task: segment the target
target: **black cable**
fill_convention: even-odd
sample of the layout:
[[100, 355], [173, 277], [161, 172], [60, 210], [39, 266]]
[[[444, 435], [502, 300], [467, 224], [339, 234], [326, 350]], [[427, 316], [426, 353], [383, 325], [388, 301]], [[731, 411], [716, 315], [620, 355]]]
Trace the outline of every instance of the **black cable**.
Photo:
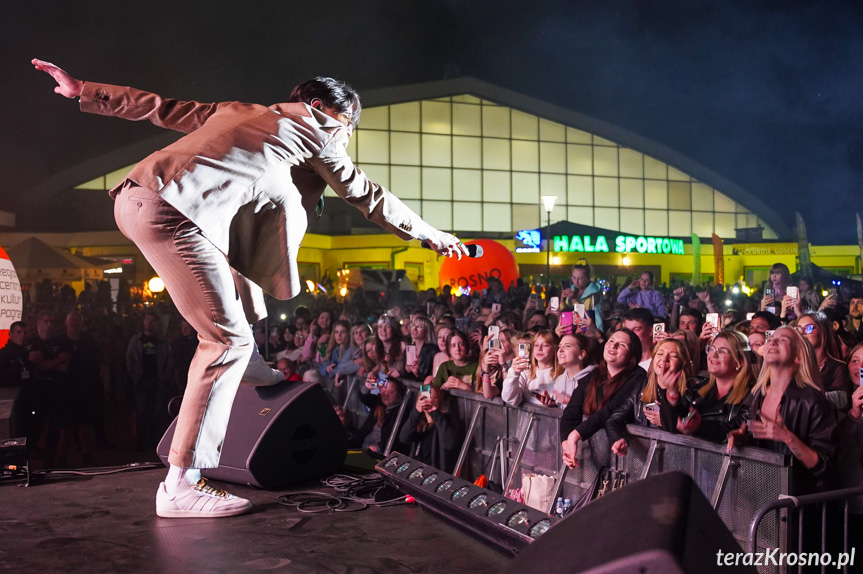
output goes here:
[[381, 507], [392, 506], [406, 503], [406, 496], [401, 496], [393, 500], [381, 502], [375, 501], [375, 496], [385, 485], [383, 478], [379, 475], [373, 475], [364, 477], [344, 473], [333, 475], [321, 480], [322, 485], [332, 488], [336, 491], [336, 495], [317, 491], [303, 491], [279, 496], [276, 501], [280, 504], [296, 508], [298, 512], [311, 513], [318, 513], [331, 511], [338, 512], [349, 512], [362, 510], [370, 506]]
[[31, 476], [39, 476], [49, 478], [67, 476], [65, 475], [80, 476], [98, 476], [114, 474], [131, 471], [146, 470], [158, 468], [162, 468], [164, 465], [160, 463], [150, 462], [140, 463], [137, 462], [124, 465], [103, 467], [94, 467], [86, 469], [49, 469], [30, 472]]

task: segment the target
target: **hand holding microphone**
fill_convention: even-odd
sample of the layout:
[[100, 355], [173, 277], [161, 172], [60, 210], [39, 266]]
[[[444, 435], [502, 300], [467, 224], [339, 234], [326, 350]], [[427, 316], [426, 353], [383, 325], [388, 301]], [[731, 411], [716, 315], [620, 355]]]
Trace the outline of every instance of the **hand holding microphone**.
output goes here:
[[471, 245], [466, 245], [453, 235], [446, 233], [440, 232], [439, 236], [435, 238], [430, 237], [421, 243], [422, 247], [430, 249], [443, 256], [449, 257], [456, 255], [459, 260], [465, 255], [472, 258], [482, 257], [483, 253], [481, 246], [473, 244]]

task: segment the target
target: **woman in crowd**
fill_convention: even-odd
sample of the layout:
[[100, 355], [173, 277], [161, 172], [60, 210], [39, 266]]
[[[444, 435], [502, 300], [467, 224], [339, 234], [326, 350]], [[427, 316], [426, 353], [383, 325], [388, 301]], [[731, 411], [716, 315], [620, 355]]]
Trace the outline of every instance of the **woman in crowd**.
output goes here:
[[477, 385], [477, 391], [483, 394], [486, 398], [491, 399], [500, 395], [504, 377], [515, 358], [514, 344], [516, 346], [517, 333], [510, 329], [502, 329], [498, 337], [499, 344], [494, 348], [489, 347], [490, 338], [488, 336], [484, 343], [484, 349], [480, 356], [478, 370], [476, 375]]
[[378, 362], [384, 372], [395, 377], [399, 377], [406, 372], [405, 365], [404, 349], [405, 345], [402, 340], [400, 326], [394, 318], [388, 315], [382, 315], [377, 322], [376, 329], [377, 342], [375, 351]]
[[540, 400], [548, 406], [557, 406], [564, 409], [573, 400], [583, 406], [585, 389], [588, 385], [589, 378], [597, 367], [594, 360], [594, 349], [596, 344], [594, 340], [580, 333], [566, 334], [561, 338], [557, 348], [557, 359], [562, 372], [555, 380], [551, 400], [541, 395]]
[[579, 303], [584, 305], [586, 311], [593, 310], [595, 318], [595, 323], [598, 329], [602, 331], [604, 327], [602, 320], [602, 291], [599, 285], [591, 279], [591, 266], [586, 262], [573, 265], [569, 282], [565, 282], [561, 297], [565, 299], [569, 299], [572, 304]]
[[440, 469], [446, 472], [453, 472], [461, 446], [462, 438], [459, 419], [449, 410], [449, 393], [432, 385], [429, 396], [420, 395], [417, 399], [415, 408], [411, 410], [401, 428], [399, 436], [400, 442], [411, 446], [409, 452], [412, 458]]
[[[782, 303], [787, 291], [787, 287], [791, 285], [791, 278], [789, 269], [784, 263], [775, 263], [771, 268], [769, 272], [769, 278], [764, 284], [764, 293], [762, 298], [760, 310], [765, 311], [769, 307], [774, 307], [777, 315], [780, 313]], [[771, 289], [771, 294], [767, 293], [766, 289]], [[793, 320], [794, 316], [788, 319]]]
[[478, 364], [470, 355], [470, 343], [467, 335], [458, 330], [453, 330], [447, 338], [446, 346], [450, 359], [441, 365], [431, 381], [426, 379], [427, 384], [432, 381], [433, 385], [444, 390], [455, 389], [473, 391], [476, 381], [475, 377]]
[[327, 310], [323, 310], [319, 314], [314, 323], [318, 326], [318, 338], [317, 342], [318, 348], [318, 352], [322, 357], [326, 350], [326, 345], [328, 344], [331, 334], [333, 321], [331, 312]]
[[368, 335], [364, 340], [361, 347], [362, 353], [360, 358], [354, 360], [358, 364], [357, 377], [368, 377], [371, 372], [376, 371], [377, 367], [377, 359], [376, 352], [377, 338], [373, 335]]
[[729, 450], [741, 441], [748, 431], [754, 438], [755, 446], [793, 455], [799, 464], [792, 465], [793, 480], [801, 489], [801, 493], [823, 490], [830, 487], [828, 469], [834, 465], [838, 446], [838, 432], [831, 405], [824, 395], [814, 351], [809, 343], [792, 327], [780, 327], [766, 342], [763, 348], [764, 365], [754, 387], [750, 413], [750, 422], [729, 433], [728, 446]]
[[625, 437], [625, 424], [633, 423], [643, 426], [663, 427], [667, 428], [676, 426], [676, 408], [682, 396], [686, 391], [688, 382], [692, 374], [688, 350], [683, 342], [674, 338], [668, 338], [658, 344], [654, 350], [646, 382], [643, 389], [632, 388], [623, 401], [609, 417], [605, 425], [612, 452], [618, 455], [627, 455], [628, 443]]
[[533, 337], [529, 354], [517, 355], [503, 381], [501, 395], [503, 401], [513, 406], [518, 406], [524, 402], [549, 406], [557, 406], [553, 396], [555, 379], [563, 372], [557, 361], [557, 344], [553, 333], [548, 330], [541, 330]]
[[[851, 351], [848, 366], [849, 376], [855, 388], [851, 398], [851, 409], [839, 424], [841, 445], [840, 471], [839, 476], [840, 488], [858, 487], [863, 483], [863, 383], [863, 378], [860, 373], [863, 368], [863, 344], [858, 344]], [[863, 536], [863, 497], [855, 497], [850, 500], [851, 521], [849, 532], [856, 532], [858, 542]]]
[[450, 334], [454, 331], [454, 327], [445, 324], [438, 324], [435, 329], [435, 335], [438, 351], [434, 358], [432, 370], [433, 374], [437, 373], [441, 364], [452, 359], [447, 352], [447, 340]]
[[640, 274], [639, 278], [635, 280], [628, 286], [621, 291], [617, 298], [617, 302], [624, 305], [642, 307], [647, 309], [652, 313], [654, 317], [663, 318], [667, 317], [667, 311], [665, 301], [662, 295], [654, 289], [654, 274], [650, 271], [645, 271]]
[[340, 386], [346, 377], [357, 372], [359, 367], [354, 361], [354, 349], [350, 335], [350, 325], [347, 321], [339, 319], [334, 325], [327, 348], [326, 357], [319, 367], [319, 373], [335, 386]]
[[676, 424], [674, 426], [679, 432], [715, 442], [725, 442], [730, 431], [737, 429], [748, 419], [749, 409], [746, 400], [755, 381], [752, 351], [745, 336], [733, 330], [724, 330], [715, 336], [707, 348], [707, 369], [711, 379], [699, 388], [691, 387], [687, 390], [677, 410]]
[[289, 325], [284, 329], [282, 337], [284, 342], [281, 351], [278, 352], [275, 357], [276, 361], [284, 358], [288, 358], [295, 362], [299, 356], [300, 351], [298, 347], [302, 347], [304, 341], [304, 337], [298, 346], [295, 342], [295, 337], [297, 330], [295, 326]]
[[[571, 468], [576, 467], [577, 441], [589, 438], [604, 426], [610, 414], [616, 410], [630, 391], [642, 388], [646, 380], [646, 372], [638, 366], [642, 353], [640, 340], [631, 330], [623, 328], [610, 335], [603, 349], [603, 355], [598, 367], [592, 374], [585, 392], [583, 405], [578, 405], [577, 401], [571, 399], [560, 420], [560, 436], [562, 441], [564, 462]], [[589, 416], [587, 420], [582, 421], [582, 413]]]
[[758, 332], [753, 332], [748, 335], [749, 346], [750, 346], [752, 352], [757, 354], [766, 341], [766, 337], [764, 333]]
[[805, 313], [797, 320], [796, 329], [811, 344], [814, 349], [823, 387], [829, 398], [843, 414], [850, 408], [850, 398], [853, 391], [847, 364], [835, 357], [840, 356], [836, 339], [831, 323], [825, 314], [820, 312]]
[[416, 380], [422, 381], [433, 374], [432, 370], [433, 366], [434, 358], [438, 351], [437, 343], [433, 340], [434, 332], [434, 327], [431, 321], [425, 316], [416, 316], [411, 322], [411, 344], [415, 350], [413, 362], [406, 362], [406, 372]]
[[282, 326], [278, 325], [273, 325], [269, 327], [269, 334], [266, 347], [266, 356], [271, 360], [275, 360], [275, 357], [285, 348], [284, 343], [284, 330]]

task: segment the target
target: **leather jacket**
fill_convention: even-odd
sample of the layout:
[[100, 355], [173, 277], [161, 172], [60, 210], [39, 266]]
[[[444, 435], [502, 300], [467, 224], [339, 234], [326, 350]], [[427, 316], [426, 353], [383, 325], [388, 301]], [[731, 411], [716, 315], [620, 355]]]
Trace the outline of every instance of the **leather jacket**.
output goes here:
[[[660, 428], [649, 422], [644, 412], [645, 403], [641, 399], [646, 383], [639, 389], [634, 388], [630, 390], [618, 408], [613, 412], [606, 422], [605, 427], [610, 446], [626, 435], [626, 425], [632, 423], [645, 427]], [[661, 428], [676, 427], [676, 419], [674, 410], [660, 408]], [[661, 388], [657, 387], [657, 398], [656, 403], [660, 405], [667, 405], [666, 390]]]
[[743, 423], [749, 419], [749, 402], [748, 397], [737, 404], [731, 404], [726, 402], [731, 393], [722, 398], [718, 398], [718, 392], [716, 384], [703, 397], [700, 393], [701, 388], [707, 383], [701, 378], [701, 385], [691, 386], [683, 396], [679, 406], [680, 416], [686, 416], [693, 405], [701, 417], [701, 423], [693, 436], [714, 442], [721, 443], [726, 442], [728, 433], [732, 430], [739, 429]]
[[608, 419], [620, 406], [630, 393], [639, 393], [644, 386], [646, 379], [646, 372], [640, 367], [635, 367], [629, 374], [624, 382], [615, 394], [611, 396], [606, 404], [602, 408], [583, 421], [581, 419], [582, 410], [575, 400], [575, 395], [571, 398], [560, 420], [560, 434], [561, 440], [566, 440], [572, 430], [577, 430], [584, 441], [604, 427]]
[[[780, 412], [785, 426], [818, 455], [818, 463], [811, 469], [807, 469], [799, 460], [795, 459], [792, 468], [792, 482], [794, 494], [824, 490], [831, 487], [839, 442], [838, 429], [832, 406], [822, 393], [809, 385], [799, 387], [795, 379], [788, 386], [780, 401]], [[753, 439], [751, 444], [764, 448], [787, 454], [793, 454], [787, 446], [783, 443], [762, 439]], [[759, 392], [751, 396], [750, 419], [758, 419], [764, 395]]]

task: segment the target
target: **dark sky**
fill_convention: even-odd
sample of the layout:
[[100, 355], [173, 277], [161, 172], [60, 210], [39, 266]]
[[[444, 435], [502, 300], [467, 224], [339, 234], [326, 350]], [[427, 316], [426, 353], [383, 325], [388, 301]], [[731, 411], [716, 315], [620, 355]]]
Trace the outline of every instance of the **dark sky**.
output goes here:
[[35, 56], [57, 63], [81, 78], [135, 86], [171, 96], [208, 101], [232, 99], [269, 103], [283, 100], [294, 83], [317, 74], [340, 76], [362, 90], [469, 75], [602, 120], [676, 150], [767, 202], [791, 226], [795, 209], [804, 215], [813, 244], [856, 243], [854, 216], [863, 186], [863, 121], [863, 12], [856, 2], [702, 2], [697, 0], [560, 2], [370, 1], [331, 2], [188, 0], [134, 2], [97, 0], [78, 2], [62, 1], [4, 2], [0, 31], [2, 77], [0, 129], [0, 208], [16, 210], [33, 206], [29, 193], [57, 172], [158, 133], [157, 128], [77, 113], [75, 104], [52, 93], [50, 79], [32, 70], [28, 61]]

